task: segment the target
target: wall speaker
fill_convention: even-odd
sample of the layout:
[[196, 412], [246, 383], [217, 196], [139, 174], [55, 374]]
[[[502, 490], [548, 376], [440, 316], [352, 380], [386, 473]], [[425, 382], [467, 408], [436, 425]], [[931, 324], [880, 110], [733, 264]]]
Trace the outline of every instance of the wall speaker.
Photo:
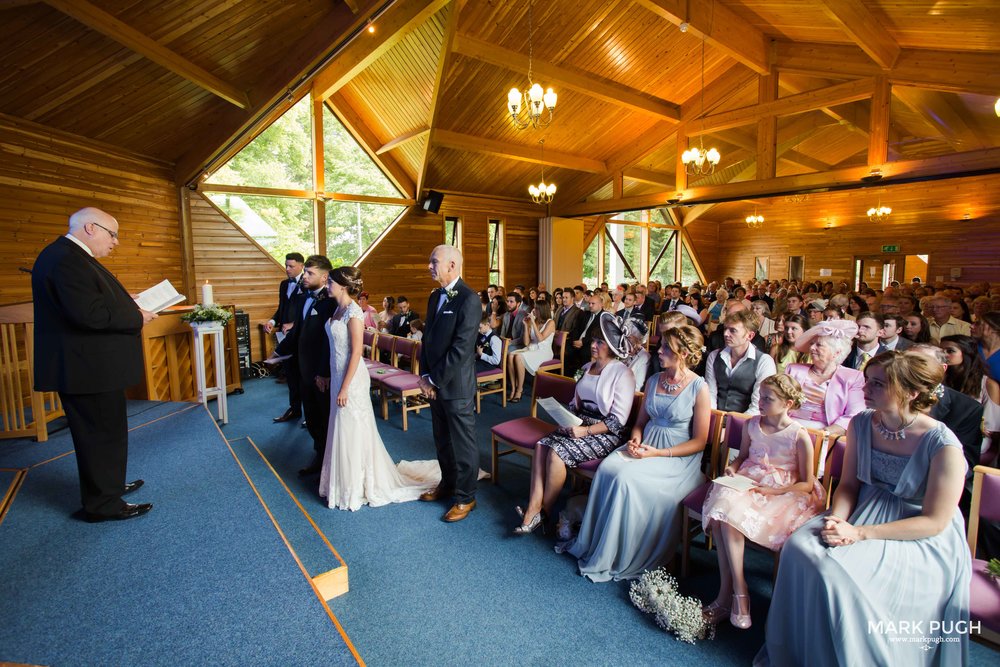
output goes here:
[[429, 190], [427, 198], [424, 201], [422, 206], [424, 210], [430, 213], [437, 214], [441, 206], [444, 197], [443, 193], [432, 190]]

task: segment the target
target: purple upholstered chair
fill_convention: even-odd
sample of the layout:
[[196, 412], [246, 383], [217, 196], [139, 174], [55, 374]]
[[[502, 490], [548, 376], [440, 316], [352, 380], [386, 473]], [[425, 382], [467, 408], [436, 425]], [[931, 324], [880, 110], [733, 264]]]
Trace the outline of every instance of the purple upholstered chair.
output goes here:
[[974, 480], [969, 525], [967, 535], [972, 558], [972, 573], [970, 603], [971, 622], [980, 624], [980, 637], [996, 644], [1000, 644], [1000, 584], [985, 573], [987, 561], [976, 558], [976, 545], [980, 520], [995, 522], [1000, 521], [1000, 469], [979, 465], [974, 468]]

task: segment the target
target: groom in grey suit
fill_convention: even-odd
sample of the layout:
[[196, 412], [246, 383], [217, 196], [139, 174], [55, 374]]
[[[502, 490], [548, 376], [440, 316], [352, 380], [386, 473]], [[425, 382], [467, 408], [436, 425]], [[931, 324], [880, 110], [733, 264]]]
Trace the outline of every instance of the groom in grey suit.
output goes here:
[[462, 521], [476, 506], [475, 495], [479, 469], [479, 454], [475, 439], [475, 422], [474, 401], [476, 388], [475, 349], [482, 312], [479, 297], [460, 277], [463, 261], [462, 253], [454, 246], [440, 245], [432, 252], [428, 266], [431, 276], [441, 285], [429, 298], [420, 355], [420, 389], [430, 401], [434, 437], [442, 478], [438, 487], [419, 497], [425, 501], [452, 498], [454, 503], [441, 519], [447, 522]]

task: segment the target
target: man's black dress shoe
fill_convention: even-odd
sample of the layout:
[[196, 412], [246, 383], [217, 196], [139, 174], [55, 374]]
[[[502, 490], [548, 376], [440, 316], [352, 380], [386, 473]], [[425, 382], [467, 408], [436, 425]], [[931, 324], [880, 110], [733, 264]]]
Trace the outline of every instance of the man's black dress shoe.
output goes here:
[[141, 478], [132, 482], [126, 484], [124, 490], [123, 495], [130, 493], [138, 489], [143, 486], [144, 482]]
[[149, 503], [141, 504], [125, 504], [119, 512], [109, 515], [84, 513], [84, 517], [87, 522], [92, 523], [115, 520], [125, 520], [140, 516], [149, 512], [153, 506]]
[[318, 454], [316, 454], [311, 464], [308, 466], [298, 471], [300, 478], [319, 473], [322, 467], [322, 457]]
[[289, 421], [296, 420], [301, 416], [301, 413], [292, 409], [293, 408], [288, 408], [281, 416], [273, 418], [273, 423], [281, 423]]
[[307, 422], [305, 421], [303, 421], [299, 427], [304, 429], [307, 428]]

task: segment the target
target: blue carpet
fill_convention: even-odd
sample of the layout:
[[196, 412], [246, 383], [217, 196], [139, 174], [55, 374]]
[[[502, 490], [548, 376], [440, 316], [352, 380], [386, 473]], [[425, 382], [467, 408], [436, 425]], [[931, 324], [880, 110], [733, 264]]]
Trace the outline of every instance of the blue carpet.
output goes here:
[[[0, 467], [15, 468], [27, 468], [49, 460], [56, 456], [72, 451], [73, 447], [66, 421], [63, 416], [49, 423], [49, 439], [45, 442], [36, 442], [29, 438], [0, 441]], [[136, 400], [127, 402], [127, 411], [129, 428], [134, 429], [142, 427], [168, 415], [196, 407], [198, 403], [162, 402]]]
[[145, 477], [147, 485], [128, 499], [155, 502], [151, 514], [126, 522], [89, 525], [69, 515], [78, 505], [78, 480], [73, 455], [31, 469], [0, 530], [0, 661], [55, 665], [162, 664], [355, 664], [353, 657], [254, 494], [207, 412], [199, 407], [162, 419], [157, 425], [132, 431], [129, 469], [132, 477]]

